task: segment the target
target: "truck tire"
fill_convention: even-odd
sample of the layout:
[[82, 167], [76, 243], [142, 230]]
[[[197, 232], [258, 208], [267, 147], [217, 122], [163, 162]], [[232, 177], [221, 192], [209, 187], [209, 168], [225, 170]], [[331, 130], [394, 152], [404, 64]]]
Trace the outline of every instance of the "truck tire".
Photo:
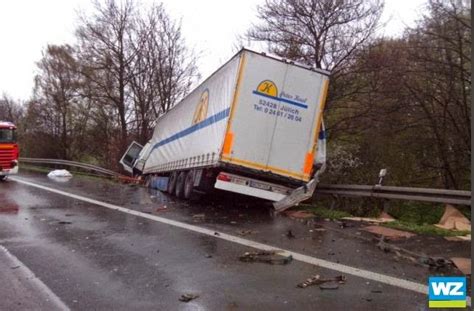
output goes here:
[[180, 173], [179, 174], [176, 183], [175, 195], [179, 198], [183, 198], [184, 196], [184, 188], [186, 176], [187, 175], [186, 172], [182, 172]]
[[172, 172], [169, 179], [167, 187], [167, 192], [172, 195], [175, 193], [176, 185], [178, 174], [177, 172]]
[[186, 174], [186, 176], [184, 184], [184, 197], [186, 200], [190, 200], [193, 198], [194, 182], [195, 171], [193, 169]]

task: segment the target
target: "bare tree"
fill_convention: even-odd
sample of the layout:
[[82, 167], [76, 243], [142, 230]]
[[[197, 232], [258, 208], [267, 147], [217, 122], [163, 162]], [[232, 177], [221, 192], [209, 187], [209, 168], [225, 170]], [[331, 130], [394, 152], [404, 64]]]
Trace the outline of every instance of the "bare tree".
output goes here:
[[35, 78], [35, 89], [34, 100], [41, 103], [42, 113], [44, 124], [43, 130], [50, 133], [56, 138], [59, 152], [58, 157], [68, 159], [72, 157], [73, 151], [73, 142], [75, 121], [78, 107], [78, 96], [79, 83], [77, 63], [74, 56], [74, 51], [72, 47], [68, 45], [60, 46], [48, 45], [41, 60], [37, 64], [39, 71]]
[[253, 40], [267, 42], [270, 51], [284, 57], [326, 70], [331, 70], [334, 76], [353, 57], [356, 49], [364, 45], [375, 32], [383, 7], [383, 2], [379, 0], [351, 0], [345, 1], [323, 0], [267, 0], [264, 5], [258, 7], [258, 15], [262, 24], [255, 25], [248, 31], [247, 36]]
[[130, 31], [134, 28], [136, 16], [136, 9], [132, 0], [119, 1], [113, 0], [106, 0], [103, 4], [95, 1], [95, 13], [92, 17], [80, 16], [81, 24], [76, 32], [79, 43], [79, 49], [84, 75], [89, 84], [89, 95], [99, 103], [111, 105], [115, 110], [118, 123], [120, 127], [121, 147], [125, 148], [127, 141], [127, 124], [130, 111], [129, 95], [128, 88], [131, 77], [130, 65], [136, 56], [132, 48]]
[[132, 63], [133, 74], [130, 83], [135, 108], [134, 113], [137, 128], [138, 140], [145, 143], [149, 138], [155, 121], [161, 114], [165, 113], [180, 99], [184, 97], [192, 85], [198, 78], [196, 63], [196, 59], [187, 48], [181, 34], [181, 25], [170, 18], [162, 5], [153, 5], [146, 16], [140, 19], [135, 33], [134, 50], [137, 56]]

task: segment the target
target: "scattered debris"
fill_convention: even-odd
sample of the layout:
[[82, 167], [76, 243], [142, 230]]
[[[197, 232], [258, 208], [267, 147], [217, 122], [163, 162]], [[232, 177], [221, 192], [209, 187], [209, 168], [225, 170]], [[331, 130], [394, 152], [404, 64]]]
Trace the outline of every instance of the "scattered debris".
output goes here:
[[451, 230], [462, 230], [471, 231], [471, 224], [468, 218], [465, 217], [461, 212], [451, 205], [447, 204], [445, 210], [445, 211], [438, 224], [434, 225], [440, 228]]
[[239, 260], [245, 262], [260, 262], [272, 264], [276, 264], [285, 265], [290, 263], [293, 259], [292, 255], [287, 256], [283, 256], [279, 254], [284, 251], [274, 250], [276, 251], [267, 251], [251, 252], [247, 252], [240, 256], [239, 255]]
[[313, 218], [316, 216], [312, 213], [307, 211], [297, 211], [289, 210], [283, 213], [285, 214], [285, 215], [291, 218], [300, 219]]
[[287, 238], [291, 239], [294, 238], [295, 238], [295, 236], [292, 232], [292, 230], [288, 230], [286, 234]]
[[341, 221], [339, 225], [340, 229], [341, 227], [342, 229], [355, 227], [356, 226], [352, 223], [348, 223], [348, 222]]
[[163, 205], [163, 206], [156, 208], [155, 211], [158, 212], [167, 211], [168, 209], [166, 205]]
[[382, 212], [379, 216], [378, 218], [364, 217], [345, 217], [341, 218], [344, 220], [348, 220], [361, 222], [378, 223], [383, 223], [395, 221], [395, 219], [391, 216], [388, 214], [384, 212]]
[[70, 217], [75, 216], [75, 214], [65, 214], [65, 217]]
[[[333, 278], [323, 278], [322, 279], [320, 275], [314, 275], [305, 281], [296, 285], [300, 288], [305, 288], [309, 286], [316, 285], [320, 285], [329, 282], [336, 284], [344, 284], [347, 280], [347, 279], [344, 275], [340, 275]], [[330, 288], [335, 286], [334, 285], [330, 286], [327, 287], [329, 288], [323, 288], [325, 289], [337, 289], [338, 287], [334, 288]]]
[[378, 289], [373, 289], [375, 290], [371, 290], [371, 293], [382, 293], [382, 290]]
[[73, 175], [68, 171], [64, 169], [60, 170], [54, 170], [48, 173], [47, 176], [50, 178], [71, 178]]
[[58, 224], [64, 225], [68, 224], [72, 224], [72, 222], [68, 221], [59, 221]]
[[450, 260], [440, 257], [420, 257], [418, 260], [419, 263], [424, 265], [429, 266], [430, 269], [440, 270], [448, 268], [450, 268], [453, 266], [453, 262]]
[[188, 293], [187, 294], [183, 294], [179, 299], [179, 301], [186, 302], [188, 302], [195, 299], [199, 297], [199, 295]]
[[20, 268], [19, 264], [18, 266], [11, 267], [12, 270], [19, 268]]
[[230, 224], [236, 225], [238, 223], [235, 221], [231, 221]]
[[220, 236], [221, 235], [217, 232], [214, 232], [215, 237], [216, 236]]
[[374, 234], [385, 236], [384, 237], [391, 239], [408, 238], [410, 238], [416, 235], [413, 233], [408, 232], [379, 226], [375, 225], [377, 226], [368, 226], [360, 229]]
[[236, 232], [238, 233], [237, 234], [241, 235], [242, 236], [250, 235], [256, 233], [256, 231], [250, 230], [240, 230]]
[[471, 259], [469, 258], [453, 257], [449, 259], [453, 262], [453, 263], [463, 274], [467, 275], [471, 275]]
[[209, 254], [206, 254], [205, 257], [208, 258], [212, 258], [213, 256]]
[[205, 221], [205, 214], [196, 214], [192, 216], [194, 222], [201, 222]]

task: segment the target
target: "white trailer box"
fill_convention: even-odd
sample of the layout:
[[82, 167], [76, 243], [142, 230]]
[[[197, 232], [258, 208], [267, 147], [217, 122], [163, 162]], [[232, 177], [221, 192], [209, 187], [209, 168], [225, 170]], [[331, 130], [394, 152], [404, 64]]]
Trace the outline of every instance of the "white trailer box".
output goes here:
[[[148, 145], [140, 154], [138, 161], [146, 159], [142, 171], [144, 175], [156, 174], [162, 176], [169, 176], [171, 172], [187, 172], [201, 168], [211, 168], [232, 173], [250, 174], [253, 179], [274, 182], [273, 188], [288, 183], [294, 186], [300, 185], [310, 180], [315, 170], [315, 158], [325, 161], [324, 134], [322, 130], [322, 117], [328, 85], [328, 72], [311, 69], [273, 57], [243, 49], [194, 90], [184, 99], [158, 120], [153, 136]], [[224, 189], [222, 182], [217, 177], [214, 187]], [[226, 190], [248, 194], [243, 190], [236, 191], [226, 188]], [[201, 178], [202, 172], [194, 175], [194, 178]], [[281, 199], [280, 195], [272, 198], [276, 200]], [[176, 182], [171, 175], [170, 182]], [[249, 186], [248, 179], [243, 186]], [[255, 196], [270, 197], [249, 193]]]

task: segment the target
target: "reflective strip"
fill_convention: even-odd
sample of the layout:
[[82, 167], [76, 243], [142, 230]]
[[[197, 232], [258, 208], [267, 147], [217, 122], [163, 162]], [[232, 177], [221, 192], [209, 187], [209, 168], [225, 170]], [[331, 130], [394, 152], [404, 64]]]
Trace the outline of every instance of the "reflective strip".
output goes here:
[[282, 175], [295, 178], [299, 180], [308, 181], [309, 179], [309, 175], [290, 171], [270, 166], [267, 166], [262, 164], [249, 161], [235, 158], [233, 158], [226, 156], [222, 156], [222, 160], [226, 161], [227, 162], [241, 165], [260, 170], [268, 171]]
[[230, 131], [226, 134], [223, 146], [222, 153], [224, 155], [230, 154], [231, 152], [233, 141], [234, 134]]
[[312, 167], [313, 166], [314, 156], [313, 152], [309, 152], [306, 154], [305, 161], [305, 162], [303, 170], [304, 174], [310, 175]]
[[322, 118], [324, 109], [326, 102], [328, 91], [328, 84], [329, 84], [328, 80], [325, 80], [324, 82], [322, 95], [318, 111], [315, 128], [313, 145], [310, 151], [311, 152], [316, 152], [316, 149], [319, 135], [321, 128]]

